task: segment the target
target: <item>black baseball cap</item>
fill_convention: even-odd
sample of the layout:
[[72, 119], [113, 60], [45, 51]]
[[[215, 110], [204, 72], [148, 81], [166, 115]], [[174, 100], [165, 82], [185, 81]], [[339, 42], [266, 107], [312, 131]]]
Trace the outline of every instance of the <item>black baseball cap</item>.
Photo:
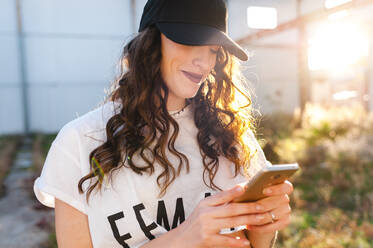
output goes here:
[[219, 45], [223, 46], [232, 54], [243, 61], [247, 61], [248, 57], [245, 50], [227, 35], [228, 29], [227, 25], [228, 15], [227, 8], [224, 0], [148, 0], [143, 10], [138, 32], [142, 31], [149, 26], [154, 25], [168, 38], [178, 43], [186, 45]]

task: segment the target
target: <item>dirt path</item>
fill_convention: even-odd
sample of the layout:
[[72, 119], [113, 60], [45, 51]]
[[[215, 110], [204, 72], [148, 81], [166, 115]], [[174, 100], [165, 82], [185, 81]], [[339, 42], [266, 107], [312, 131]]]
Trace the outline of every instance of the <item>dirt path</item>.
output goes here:
[[49, 233], [49, 225], [54, 219], [54, 213], [51, 209], [41, 207], [36, 201], [35, 197], [30, 194], [30, 185], [32, 188], [33, 178], [33, 174], [31, 168], [32, 162], [31, 139], [25, 139], [16, 156], [15, 162], [12, 166], [9, 174], [6, 178], [4, 182], [6, 189], [6, 193], [4, 197], [0, 198], [0, 248], [39, 248], [46, 247]]

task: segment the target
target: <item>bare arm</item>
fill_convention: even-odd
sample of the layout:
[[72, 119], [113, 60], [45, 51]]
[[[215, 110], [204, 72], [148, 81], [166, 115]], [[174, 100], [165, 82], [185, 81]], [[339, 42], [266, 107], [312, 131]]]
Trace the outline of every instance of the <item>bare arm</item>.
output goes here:
[[173, 229], [166, 233], [156, 238], [142, 246], [140, 247], [143, 248], [158, 248], [175, 247], [179, 247], [179, 244], [177, 238], [179, 234], [178, 233], [178, 229], [176, 228], [177, 229]]
[[[151, 248], [178, 247], [183, 247], [188, 246], [188, 244], [184, 242], [181, 246], [179, 239], [178, 241], [179, 230], [176, 228], [164, 234], [142, 246], [140, 247], [143, 248]], [[247, 239], [243, 231], [239, 231], [234, 233], [229, 234], [225, 234], [222, 236], [227, 236], [235, 238], [239, 237], [239, 239], [245, 240]], [[245, 248], [250, 248], [250, 244], [246, 246], [241, 246]]]
[[250, 245], [247, 246], [247, 248], [274, 248], [275, 243], [277, 238], [277, 232], [273, 233], [263, 234], [255, 234], [251, 233], [246, 229], [240, 231], [225, 235], [233, 237], [240, 239], [246, 239], [250, 241]]
[[275, 246], [274, 247], [277, 237], [277, 230], [275, 233], [263, 234], [256, 235], [248, 231], [247, 234], [249, 239], [251, 243], [251, 248], [258, 248], [263, 247], [274, 248]]
[[55, 201], [55, 216], [56, 234], [58, 246], [60, 248], [91, 248], [93, 247], [90, 235], [88, 223], [88, 219], [87, 215], [83, 213], [66, 203], [56, 198]]

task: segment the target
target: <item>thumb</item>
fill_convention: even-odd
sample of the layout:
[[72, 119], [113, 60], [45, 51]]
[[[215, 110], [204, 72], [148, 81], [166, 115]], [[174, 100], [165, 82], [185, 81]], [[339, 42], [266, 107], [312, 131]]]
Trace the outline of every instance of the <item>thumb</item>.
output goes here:
[[227, 203], [231, 201], [235, 198], [239, 196], [244, 192], [244, 187], [241, 185], [239, 184], [228, 190], [222, 191], [218, 193], [207, 198], [208, 200], [207, 204], [210, 206], [214, 206], [221, 205]]

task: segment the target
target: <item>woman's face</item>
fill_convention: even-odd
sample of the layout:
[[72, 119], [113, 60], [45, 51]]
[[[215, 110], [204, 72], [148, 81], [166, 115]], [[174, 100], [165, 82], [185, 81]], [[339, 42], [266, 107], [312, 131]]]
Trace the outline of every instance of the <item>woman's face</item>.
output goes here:
[[169, 93], [167, 105], [167, 110], [180, 110], [185, 104], [185, 99], [194, 97], [198, 91], [201, 85], [214, 67], [216, 62], [217, 52], [220, 46], [219, 45], [197, 46], [189, 46], [174, 42], [161, 33], [161, 51], [162, 55], [161, 66], [161, 70], [162, 76], [169, 90]]

